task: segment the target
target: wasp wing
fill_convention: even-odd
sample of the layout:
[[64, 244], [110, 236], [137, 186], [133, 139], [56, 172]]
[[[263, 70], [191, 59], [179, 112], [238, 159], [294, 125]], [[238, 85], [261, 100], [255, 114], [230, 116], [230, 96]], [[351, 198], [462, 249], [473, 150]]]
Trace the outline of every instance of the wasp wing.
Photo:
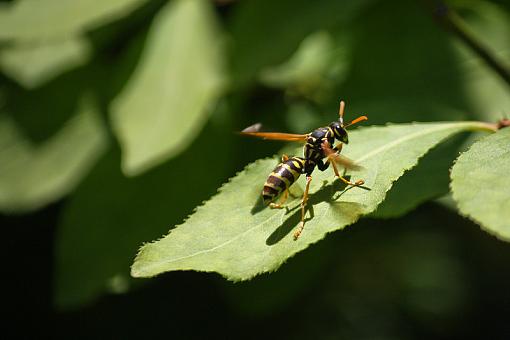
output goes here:
[[327, 142], [322, 144], [322, 150], [323, 148], [325, 154], [329, 161], [333, 161], [344, 168], [350, 170], [360, 170], [365, 169], [349, 158], [340, 154], [334, 150], [329, 146], [329, 142], [328, 144]]
[[250, 132], [245, 130], [238, 133], [242, 135], [255, 137], [260, 138], [267, 140], [293, 141], [300, 142], [305, 142], [308, 136], [307, 134], [292, 134], [288, 133], [268, 132]]
[[261, 127], [262, 129], [262, 124], [260, 123], [256, 123], [242, 130], [243, 133], [260, 132]]
[[363, 170], [364, 168], [349, 158], [340, 154], [335, 153], [331, 158], [338, 164], [340, 165], [346, 169], [351, 170]]

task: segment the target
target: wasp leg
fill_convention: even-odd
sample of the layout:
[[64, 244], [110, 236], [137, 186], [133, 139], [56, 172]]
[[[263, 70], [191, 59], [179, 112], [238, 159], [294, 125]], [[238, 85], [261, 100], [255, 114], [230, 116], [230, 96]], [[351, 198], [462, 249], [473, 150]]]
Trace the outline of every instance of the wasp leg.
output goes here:
[[306, 181], [306, 185], [305, 192], [304, 192], [301, 204], [301, 220], [299, 228], [298, 228], [294, 234], [294, 240], [297, 240], [301, 234], [304, 228], [305, 221], [306, 205], [308, 199], [308, 195], [310, 183], [312, 179], [312, 177], [311, 176], [307, 176]]
[[343, 147], [343, 143], [339, 143], [332, 149], [338, 153], [340, 153]]
[[287, 161], [289, 159], [288, 155], [284, 154], [283, 154], [281, 159], [282, 163]]
[[349, 181], [342, 176], [341, 176], [335, 163], [334, 160], [330, 159], [328, 160], [331, 165], [332, 165], [335, 175], [347, 185], [355, 186], [359, 186], [364, 184], [365, 183], [364, 180], [361, 179], [355, 182], [353, 182]]
[[324, 171], [329, 167], [329, 163], [328, 161], [324, 162], [322, 160], [318, 160], [317, 162], [317, 166], [320, 171]]
[[289, 190], [287, 189], [285, 189], [278, 203], [273, 203], [273, 202], [269, 204], [270, 208], [275, 209], [279, 209], [284, 208], [283, 204], [285, 203], [289, 195]]

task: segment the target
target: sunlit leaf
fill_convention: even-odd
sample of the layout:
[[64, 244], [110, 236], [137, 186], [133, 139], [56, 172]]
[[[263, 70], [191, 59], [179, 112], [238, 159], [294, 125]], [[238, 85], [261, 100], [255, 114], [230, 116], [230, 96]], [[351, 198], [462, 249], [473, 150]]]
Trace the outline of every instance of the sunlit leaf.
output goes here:
[[33, 88], [38, 86], [51, 79], [62, 72], [83, 64], [90, 58], [91, 48], [89, 42], [83, 38], [74, 37], [71, 38], [38, 44], [16, 44], [0, 51], [0, 67], [3, 72], [16, 80], [26, 88]]
[[452, 169], [451, 176], [451, 186], [453, 197], [457, 202], [461, 213], [471, 218], [482, 226], [485, 230], [505, 240], [510, 240], [510, 182], [509, 178], [510, 160], [510, 128], [505, 128], [492, 135], [486, 137], [472, 145], [470, 149], [459, 157]]
[[483, 123], [469, 122], [452, 123], [419, 123], [367, 128], [354, 131], [350, 135], [350, 144], [343, 151], [366, 169], [352, 174], [353, 179], [363, 178], [366, 182], [365, 187], [342, 191], [341, 181], [333, 181], [332, 171], [314, 173], [308, 205], [312, 216], [308, 221], [301, 237], [295, 242], [291, 233], [300, 221], [299, 199], [289, 202], [288, 210], [273, 210], [263, 207], [260, 198], [260, 191], [263, 182], [276, 164], [274, 159], [259, 160], [249, 166], [221, 188], [219, 193], [201, 207], [182, 225], [174, 229], [165, 237], [142, 247], [132, 267], [132, 275], [136, 277], [150, 277], [166, 271], [181, 270], [215, 271], [232, 280], [248, 279], [259, 273], [275, 270], [288, 258], [323, 238], [329, 232], [335, 231], [355, 222], [360, 216], [374, 211], [394, 182], [407, 170], [413, 167], [428, 150], [444, 139], [461, 131], [486, 128]]
[[37, 209], [60, 198], [71, 191], [94, 164], [105, 148], [107, 144], [106, 136], [97, 114], [96, 108], [89, 102], [84, 102], [77, 115], [73, 118], [55, 135], [40, 145], [33, 145], [22, 133], [8, 116], [0, 116], [0, 211], [17, 212]]
[[176, 155], [186, 148], [204, 124], [223, 86], [221, 39], [210, 2], [203, 0], [177, 0], [168, 4], [156, 17], [148, 37], [145, 49], [140, 62], [133, 76], [112, 106], [112, 121], [114, 129], [120, 141], [123, 153], [122, 168], [127, 175], [135, 175]]
[[0, 40], [12, 40], [28, 42], [41, 41], [50, 41], [81, 34], [89, 30], [127, 15], [148, 0], [111, 0], [107, 1], [95, 0], [69, 0], [65, 1], [55, 0], [19, 0], [0, 7]]

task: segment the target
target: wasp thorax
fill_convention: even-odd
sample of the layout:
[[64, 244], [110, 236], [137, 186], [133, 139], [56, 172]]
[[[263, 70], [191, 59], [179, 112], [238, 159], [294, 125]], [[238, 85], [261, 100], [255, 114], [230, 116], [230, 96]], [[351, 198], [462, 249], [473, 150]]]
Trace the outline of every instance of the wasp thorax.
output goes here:
[[332, 122], [329, 126], [333, 131], [336, 139], [346, 144], [348, 144], [348, 135], [346, 130], [341, 126], [340, 122], [336, 121], [337, 122]]

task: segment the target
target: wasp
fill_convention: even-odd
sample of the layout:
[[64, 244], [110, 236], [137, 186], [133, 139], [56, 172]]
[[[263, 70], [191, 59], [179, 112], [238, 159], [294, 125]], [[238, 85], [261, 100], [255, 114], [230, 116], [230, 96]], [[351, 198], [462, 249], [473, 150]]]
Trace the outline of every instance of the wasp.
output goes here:
[[[361, 169], [358, 165], [348, 158], [340, 154], [343, 144], [349, 144], [348, 135], [346, 128], [359, 122], [367, 120], [367, 116], [361, 116], [345, 125], [343, 119], [345, 107], [345, 102], [340, 100], [339, 113], [339, 119], [324, 127], [320, 127], [307, 134], [296, 134], [272, 132], [257, 132], [261, 124], [256, 124], [244, 130], [239, 134], [270, 140], [292, 141], [305, 143], [303, 149], [303, 157], [283, 155], [281, 161], [267, 178], [262, 191], [263, 202], [271, 208], [283, 208], [289, 194], [289, 188], [302, 174], [306, 174], [306, 184], [301, 203], [301, 219], [300, 224], [294, 235], [295, 240], [300, 236], [304, 228], [307, 201], [310, 184], [312, 180], [312, 174], [316, 167], [321, 171], [325, 171], [331, 165], [335, 175], [347, 185], [352, 186], [360, 186], [364, 184], [364, 180], [360, 179], [353, 183], [340, 174], [338, 166], [348, 169]], [[279, 197], [278, 203], [274, 201]]]

